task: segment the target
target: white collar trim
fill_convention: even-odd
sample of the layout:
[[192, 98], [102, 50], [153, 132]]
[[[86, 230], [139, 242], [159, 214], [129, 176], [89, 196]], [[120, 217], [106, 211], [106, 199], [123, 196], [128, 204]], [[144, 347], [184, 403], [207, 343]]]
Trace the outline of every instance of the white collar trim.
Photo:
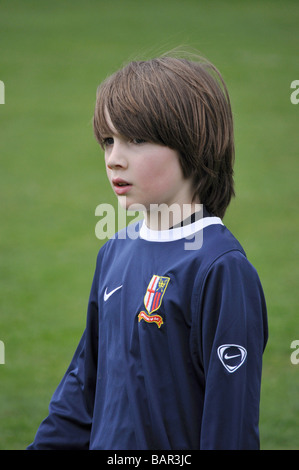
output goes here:
[[175, 228], [168, 230], [157, 231], [148, 228], [144, 220], [140, 229], [140, 238], [148, 241], [155, 242], [166, 242], [173, 241], [189, 237], [196, 233], [204, 228], [214, 224], [219, 224], [223, 225], [222, 220], [218, 217], [206, 217], [185, 226]]

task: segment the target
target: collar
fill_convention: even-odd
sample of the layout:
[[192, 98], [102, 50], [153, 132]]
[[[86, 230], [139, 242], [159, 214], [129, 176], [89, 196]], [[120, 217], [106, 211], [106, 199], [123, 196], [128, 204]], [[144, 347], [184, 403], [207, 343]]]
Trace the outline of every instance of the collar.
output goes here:
[[139, 234], [141, 239], [153, 242], [166, 242], [173, 241], [190, 237], [199, 231], [211, 225], [218, 224], [224, 225], [222, 221], [219, 217], [211, 216], [202, 217], [198, 220], [187, 225], [177, 226], [172, 228], [168, 230], [164, 230], [160, 231], [153, 230], [147, 227], [144, 220], [141, 226]]

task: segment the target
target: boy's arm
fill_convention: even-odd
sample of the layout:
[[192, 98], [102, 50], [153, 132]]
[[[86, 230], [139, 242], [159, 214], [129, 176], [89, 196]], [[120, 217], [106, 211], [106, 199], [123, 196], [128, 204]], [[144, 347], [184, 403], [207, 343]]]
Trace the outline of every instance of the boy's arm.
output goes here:
[[259, 431], [258, 431], [262, 356], [267, 340], [267, 326], [266, 309], [263, 292], [256, 271], [241, 252], [232, 251], [219, 258], [210, 269], [203, 285], [200, 321], [202, 329], [200, 351], [205, 378], [205, 394], [201, 434], [201, 449], [259, 449]]
[[83, 450], [89, 448], [90, 433], [92, 421], [97, 367], [98, 331], [97, 281], [97, 272], [93, 281], [88, 305], [87, 320], [86, 328], [83, 334], [72, 360], [62, 380], [56, 390], [50, 402], [49, 409], [49, 414], [45, 420], [40, 424], [33, 443], [29, 445], [28, 450]]

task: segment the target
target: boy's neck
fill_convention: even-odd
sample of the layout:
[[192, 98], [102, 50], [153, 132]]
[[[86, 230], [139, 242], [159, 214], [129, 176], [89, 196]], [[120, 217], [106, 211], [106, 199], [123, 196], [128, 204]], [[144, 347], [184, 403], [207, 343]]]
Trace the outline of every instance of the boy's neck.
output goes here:
[[203, 204], [195, 203], [190, 203], [188, 204], [173, 204], [169, 206], [165, 204], [156, 205], [152, 205], [150, 210], [144, 213], [145, 224], [149, 229], [159, 231], [172, 229], [176, 226], [181, 225], [184, 220], [184, 224], [190, 223], [191, 217], [194, 213], [202, 212]]

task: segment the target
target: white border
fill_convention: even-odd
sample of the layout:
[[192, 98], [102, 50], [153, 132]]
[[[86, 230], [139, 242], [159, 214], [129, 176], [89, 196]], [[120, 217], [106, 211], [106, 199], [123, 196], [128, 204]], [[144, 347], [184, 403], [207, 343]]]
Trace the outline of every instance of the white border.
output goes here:
[[215, 224], [219, 224], [223, 225], [222, 220], [218, 217], [205, 217], [193, 223], [189, 224], [185, 226], [175, 228], [168, 230], [157, 231], [148, 228], [144, 220], [139, 232], [142, 239], [153, 242], [166, 242], [173, 241], [189, 237], [193, 235], [197, 232], [208, 226]]

